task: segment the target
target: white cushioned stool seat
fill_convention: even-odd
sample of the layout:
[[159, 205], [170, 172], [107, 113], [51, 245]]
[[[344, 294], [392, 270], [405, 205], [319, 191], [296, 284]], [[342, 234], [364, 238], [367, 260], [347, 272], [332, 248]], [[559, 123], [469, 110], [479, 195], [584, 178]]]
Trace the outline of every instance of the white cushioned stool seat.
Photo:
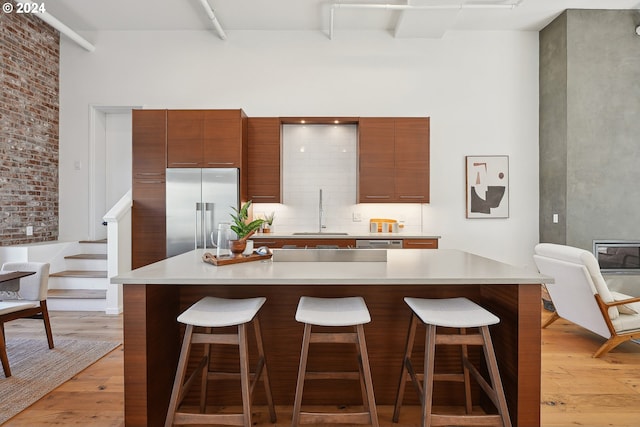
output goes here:
[[181, 323], [204, 327], [221, 327], [237, 325], [249, 322], [254, 318], [266, 300], [266, 297], [261, 297], [242, 299], [229, 299], [214, 297], [204, 297], [181, 314], [177, 319]]
[[359, 297], [324, 298], [301, 296], [295, 317], [298, 322], [321, 326], [350, 326], [369, 323], [371, 320], [369, 312], [363, 298]]
[[406, 297], [403, 299], [416, 315], [425, 323], [443, 327], [464, 328], [469, 328], [495, 324], [499, 323], [500, 319], [482, 307], [466, 298], [428, 299]]

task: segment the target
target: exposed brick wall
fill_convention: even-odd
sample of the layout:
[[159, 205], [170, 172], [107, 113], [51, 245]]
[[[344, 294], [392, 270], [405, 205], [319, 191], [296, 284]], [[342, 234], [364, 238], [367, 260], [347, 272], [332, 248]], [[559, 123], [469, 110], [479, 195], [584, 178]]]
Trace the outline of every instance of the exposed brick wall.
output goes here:
[[[56, 240], [58, 236], [58, 189], [59, 93], [59, 33], [38, 18], [27, 14], [7, 13], [0, 12], [0, 246]], [[33, 236], [26, 236], [26, 226], [33, 226]]]

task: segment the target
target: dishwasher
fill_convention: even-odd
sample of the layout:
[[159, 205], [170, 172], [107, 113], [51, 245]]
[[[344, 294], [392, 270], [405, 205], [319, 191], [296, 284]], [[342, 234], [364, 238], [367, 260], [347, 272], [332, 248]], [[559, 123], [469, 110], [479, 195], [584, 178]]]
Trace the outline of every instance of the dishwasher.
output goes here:
[[403, 245], [403, 239], [372, 239], [366, 240], [362, 239], [358, 239], [356, 242], [356, 248], [360, 248], [363, 249], [367, 248], [390, 249], [402, 249]]

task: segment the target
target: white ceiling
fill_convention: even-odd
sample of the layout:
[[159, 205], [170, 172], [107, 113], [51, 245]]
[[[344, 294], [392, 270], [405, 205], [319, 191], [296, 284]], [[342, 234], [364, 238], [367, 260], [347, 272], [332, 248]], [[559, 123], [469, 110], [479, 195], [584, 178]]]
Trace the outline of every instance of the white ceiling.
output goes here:
[[[565, 9], [640, 9], [640, 0], [522, 0], [518, 6], [506, 9], [490, 8], [471, 8], [436, 10], [342, 9], [335, 9], [333, 26], [335, 37], [339, 37], [340, 31], [382, 30], [390, 31], [397, 37], [440, 37], [448, 30], [522, 30], [539, 31]], [[109, 30], [163, 30], [205, 30], [214, 28], [199, 0], [44, 0], [47, 12], [77, 32]], [[320, 31], [328, 34], [330, 26], [330, 11], [332, 3], [404, 4], [408, 1], [411, 6], [500, 4], [513, 4], [519, 0], [269, 0], [208, 0], [224, 31], [247, 30], [270, 31]]]

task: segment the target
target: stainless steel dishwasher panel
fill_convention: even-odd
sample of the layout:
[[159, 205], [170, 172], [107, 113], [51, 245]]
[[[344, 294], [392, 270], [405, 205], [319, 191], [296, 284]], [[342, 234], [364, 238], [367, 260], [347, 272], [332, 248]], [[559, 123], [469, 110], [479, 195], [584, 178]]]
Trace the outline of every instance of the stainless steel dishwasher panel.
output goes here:
[[366, 248], [389, 249], [402, 249], [403, 245], [403, 239], [357, 239], [356, 242], [356, 248]]

